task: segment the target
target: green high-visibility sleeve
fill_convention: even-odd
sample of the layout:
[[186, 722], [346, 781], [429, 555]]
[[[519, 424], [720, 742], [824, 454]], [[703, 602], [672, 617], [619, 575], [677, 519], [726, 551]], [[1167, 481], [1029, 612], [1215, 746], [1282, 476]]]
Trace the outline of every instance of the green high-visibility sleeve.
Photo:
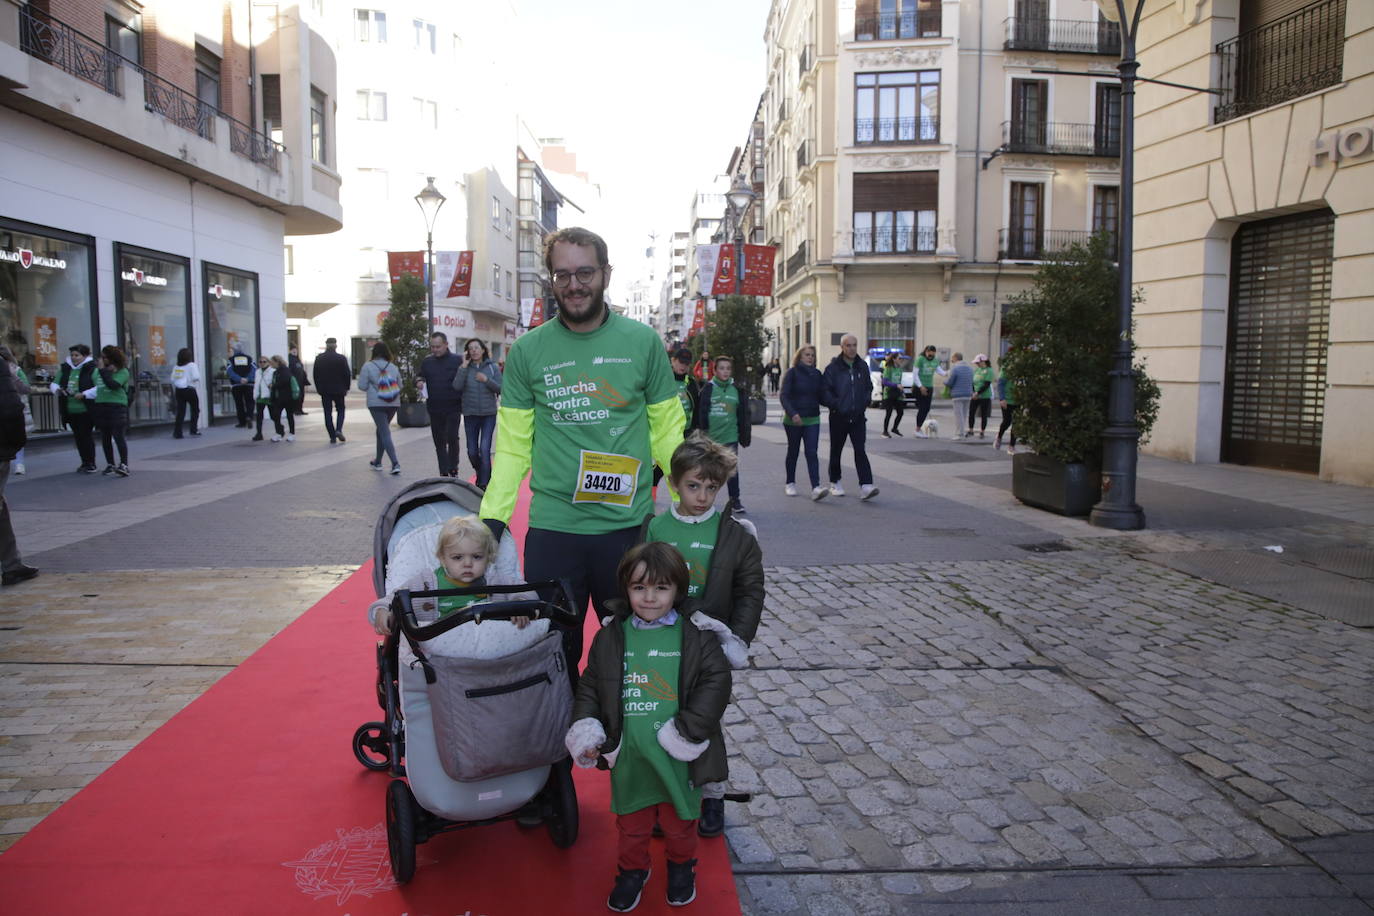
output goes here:
[[[480, 517], [494, 519], [508, 525], [517, 501], [520, 485], [530, 470], [533, 444], [534, 420], [534, 409], [522, 409], [500, 406], [498, 410], [491, 477], [479, 510]], [[671, 402], [680, 415], [681, 410], [675, 397]]]

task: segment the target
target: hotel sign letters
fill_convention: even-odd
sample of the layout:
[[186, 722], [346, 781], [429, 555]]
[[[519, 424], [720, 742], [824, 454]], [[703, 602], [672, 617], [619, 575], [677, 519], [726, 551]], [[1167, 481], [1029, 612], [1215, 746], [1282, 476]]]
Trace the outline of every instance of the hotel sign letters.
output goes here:
[[1323, 164], [1323, 160], [1329, 160], [1331, 164], [1337, 164], [1340, 160], [1359, 158], [1370, 155], [1374, 150], [1374, 126], [1361, 126], [1334, 132], [1325, 136], [1320, 136], [1313, 142], [1310, 166], [1317, 167]]

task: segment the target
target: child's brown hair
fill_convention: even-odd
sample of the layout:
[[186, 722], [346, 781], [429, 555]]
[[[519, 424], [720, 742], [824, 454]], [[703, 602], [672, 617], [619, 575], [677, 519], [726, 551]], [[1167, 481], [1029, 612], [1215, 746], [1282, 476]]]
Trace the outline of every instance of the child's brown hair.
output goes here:
[[[620, 562], [617, 573], [618, 584], [622, 595], [628, 596], [630, 585], [635, 581], [642, 581], [651, 584], [665, 582], [674, 586], [676, 593], [675, 601], [687, 597], [689, 585], [689, 573], [685, 559], [675, 547], [663, 542], [646, 542], [635, 546], [628, 550]], [[635, 577], [635, 572], [641, 563], [645, 567], [642, 576]]]
[[722, 486], [735, 472], [738, 460], [733, 451], [712, 440], [699, 430], [695, 430], [675, 450], [670, 461], [670, 480], [675, 483], [689, 471], [697, 470], [699, 477]]

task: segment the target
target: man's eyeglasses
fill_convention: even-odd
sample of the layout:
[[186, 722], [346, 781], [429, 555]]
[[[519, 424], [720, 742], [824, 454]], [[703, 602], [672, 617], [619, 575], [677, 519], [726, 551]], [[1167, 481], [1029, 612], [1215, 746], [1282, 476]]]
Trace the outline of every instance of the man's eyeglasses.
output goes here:
[[574, 271], [555, 271], [552, 275], [552, 286], [561, 289], [568, 287], [574, 276], [582, 286], [588, 285], [600, 271], [601, 267], [581, 267]]

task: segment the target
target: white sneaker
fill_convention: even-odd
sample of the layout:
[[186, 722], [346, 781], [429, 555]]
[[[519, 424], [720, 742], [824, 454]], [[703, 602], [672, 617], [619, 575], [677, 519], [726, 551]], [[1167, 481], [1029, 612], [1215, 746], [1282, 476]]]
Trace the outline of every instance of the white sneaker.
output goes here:
[[861, 485], [860, 492], [860, 497], [861, 501], [867, 501], [879, 495], [879, 488], [871, 484]]
[[821, 486], [817, 486], [812, 489], [811, 494], [811, 499], [814, 501], [818, 501], [829, 495], [830, 491], [827, 487]]
[[927, 439], [930, 437], [926, 432], [918, 430], [915, 435], [920, 438]]
[[832, 482], [829, 489], [831, 495], [838, 497], [842, 497], [845, 496], [845, 492], [840, 483], [838, 482]]
[[785, 495], [789, 497], [795, 497], [797, 494], [797, 490], [794, 483], [787, 483], [785, 486]]
[[274, 433], [270, 438], [270, 442], [278, 442], [282, 441], [282, 437]]
[[296, 438], [294, 434], [288, 433], [285, 438], [289, 442], [294, 442]]
[[17, 476], [24, 476], [26, 473], [26, 469], [24, 463], [16, 463], [12, 465], [12, 472]]
[[1015, 453], [1015, 447], [1009, 444], [1006, 449], [1006, 454], [1009, 456], [1013, 456]]

